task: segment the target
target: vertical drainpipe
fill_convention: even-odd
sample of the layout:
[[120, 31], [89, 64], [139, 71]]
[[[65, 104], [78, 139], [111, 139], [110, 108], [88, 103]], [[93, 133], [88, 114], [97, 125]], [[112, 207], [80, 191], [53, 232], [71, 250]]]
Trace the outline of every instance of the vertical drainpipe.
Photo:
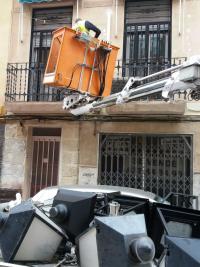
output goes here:
[[184, 35], [185, 27], [185, 9], [186, 1], [185, 0], [181, 0], [183, 1], [182, 8], [182, 30], [183, 28], [182, 32]]
[[119, 37], [118, 36], [118, 0], [115, 0], [115, 38]]
[[76, 18], [80, 17], [79, 16], [79, 0], [77, 0], [76, 7], [77, 8], [76, 11]]
[[179, 37], [182, 33], [182, 28], [181, 30], [182, 22], [182, 0], [179, 0], [179, 24], [178, 31]]
[[19, 39], [20, 43], [23, 43], [24, 27], [24, 7], [23, 3], [21, 3], [20, 8], [19, 23]]
[[182, 33], [181, 31], [182, 39], [182, 50], [184, 54], [186, 51], [186, 47], [188, 46], [186, 46], [185, 31], [185, 0], [182, 0], [182, 20], [181, 18], [182, 24]]
[[112, 11], [110, 10], [108, 10], [107, 15], [107, 38], [106, 38], [108, 42], [110, 42], [111, 32], [111, 19]]

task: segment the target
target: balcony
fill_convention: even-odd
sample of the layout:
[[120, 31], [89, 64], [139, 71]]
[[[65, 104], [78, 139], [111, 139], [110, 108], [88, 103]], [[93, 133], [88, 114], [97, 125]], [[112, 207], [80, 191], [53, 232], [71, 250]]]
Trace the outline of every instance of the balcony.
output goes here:
[[[7, 67], [7, 81], [5, 97], [7, 110], [11, 112], [25, 114], [30, 111], [39, 115], [42, 109], [45, 114], [58, 114], [62, 113], [66, 115], [66, 111], [61, 110], [61, 102], [64, 96], [64, 92], [57, 88], [44, 85], [42, 84], [45, 65], [40, 65], [25, 63], [9, 63]], [[130, 76], [139, 77], [147, 75], [182, 63], [187, 59], [184, 57], [182, 58], [174, 58], [170, 60], [142, 60], [139, 62], [129, 60], [125, 62], [122, 60], [118, 60], [116, 65], [113, 83], [112, 94], [121, 91], [127, 80]], [[150, 100], [157, 101], [162, 99], [160, 95], [157, 94], [141, 100]], [[181, 98], [184, 96], [179, 96], [177, 97]]]
[[42, 84], [44, 72], [45, 69], [43, 65], [37, 66], [36, 64], [32, 65], [28, 63], [8, 63], [7, 68], [7, 80], [5, 98], [5, 102], [11, 102], [15, 101], [20, 102], [41, 101], [54, 102], [62, 100], [63, 96], [58, 88], [54, 88]]
[[[52, 87], [44, 85], [43, 84], [44, 65], [40, 65], [25, 63], [8, 63], [7, 70], [7, 81], [5, 97], [6, 102], [14, 102], [12, 101], [23, 102], [38, 101], [53, 102], [62, 101], [64, 93], [57, 88]], [[184, 62], [187, 59], [184, 57], [182, 58], [173, 58], [171, 61], [167, 60], [158, 61], [160, 60], [141, 60], [140, 62], [131, 60], [125, 62], [121, 60], [118, 60], [116, 65], [114, 79], [114, 85], [113, 92], [121, 91], [122, 87], [120, 86], [123, 85], [130, 76], [138, 77], [142, 77], [170, 67], [178, 65]]]

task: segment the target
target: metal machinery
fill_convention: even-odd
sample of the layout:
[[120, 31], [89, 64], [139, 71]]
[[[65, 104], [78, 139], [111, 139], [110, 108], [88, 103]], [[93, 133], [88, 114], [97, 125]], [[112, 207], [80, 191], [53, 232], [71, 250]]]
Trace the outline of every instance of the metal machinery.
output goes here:
[[44, 77], [43, 83], [60, 88], [60, 92], [64, 92], [65, 96], [63, 103], [63, 108], [68, 110], [74, 115], [80, 115], [90, 113], [96, 110], [113, 105], [116, 105], [132, 101], [139, 98], [161, 92], [164, 99], [169, 99], [173, 96], [174, 92], [179, 92], [186, 91], [190, 89], [193, 96], [199, 94], [200, 82], [200, 56], [196, 56], [192, 57], [187, 61], [180, 65], [169, 68], [141, 78], [130, 77], [126, 84], [119, 93], [111, 94], [112, 81], [114, 73], [115, 63], [119, 48], [110, 44], [91, 37], [83, 33], [79, 33], [69, 28], [65, 27], [54, 32], [49, 56]]
[[68, 98], [66, 97], [63, 102], [63, 109], [69, 109], [72, 114], [76, 115], [80, 115], [89, 113], [102, 108], [114, 105], [130, 102], [143, 97], [152, 95], [156, 93], [162, 93], [163, 99], [169, 100], [173, 97], [174, 93], [188, 91], [186, 90], [191, 90], [191, 94], [199, 94], [200, 84], [200, 56], [194, 56], [184, 63], [150, 75], [140, 78], [130, 77], [126, 84], [121, 92], [108, 96], [102, 99], [98, 99], [89, 103], [82, 105], [82, 104], [70, 106], [68, 104]]

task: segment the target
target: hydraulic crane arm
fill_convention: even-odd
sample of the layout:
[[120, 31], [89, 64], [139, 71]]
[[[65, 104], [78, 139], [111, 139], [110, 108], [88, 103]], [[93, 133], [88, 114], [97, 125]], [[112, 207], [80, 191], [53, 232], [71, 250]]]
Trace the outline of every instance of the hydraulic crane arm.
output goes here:
[[68, 110], [75, 115], [80, 115], [94, 111], [112, 105], [116, 105], [128, 102], [157, 93], [161, 93], [163, 98], [170, 99], [174, 92], [184, 92], [190, 89], [190, 96], [199, 98], [200, 94], [200, 56], [196, 56], [192, 57], [187, 61], [182, 64], [147, 76], [142, 78], [130, 77], [126, 84], [119, 93], [111, 94], [112, 82], [117, 55], [119, 48], [101, 40], [92, 37], [75, 31], [66, 27], [54, 31], [48, 60], [44, 76], [43, 83], [49, 86], [59, 88], [61, 96], [64, 91], [65, 97], [63, 103], [63, 108]]
[[[148, 96], [157, 93], [162, 93], [162, 97], [166, 99], [170, 99], [174, 92], [178, 92], [185, 91], [189, 89], [200, 90], [200, 56], [194, 56], [187, 61], [180, 65], [149, 75], [145, 77], [136, 79], [132, 77], [128, 80], [121, 92], [111, 95], [99, 100], [89, 102], [89, 103], [77, 106], [74, 106], [69, 109], [68, 106], [67, 102], [70, 99], [65, 98], [63, 102], [63, 108], [67, 110], [68, 108], [73, 115], [79, 115], [86, 114], [99, 109], [113, 105], [116, 105], [132, 101], [141, 97]], [[166, 78], [160, 79], [160, 76], [165, 76]], [[152, 78], [154, 81], [149, 82]], [[147, 82], [144, 84], [145, 80]]]

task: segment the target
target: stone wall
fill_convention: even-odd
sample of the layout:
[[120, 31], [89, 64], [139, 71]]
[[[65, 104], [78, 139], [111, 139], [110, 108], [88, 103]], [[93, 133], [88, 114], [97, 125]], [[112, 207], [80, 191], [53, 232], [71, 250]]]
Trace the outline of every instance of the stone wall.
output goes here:
[[78, 184], [96, 184], [98, 175], [99, 136], [102, 133], [152, 134], [191, 134], [193, 138], [193, 193], [200, 196], [200, 137], [200, 122], [161, 122], [157, 121], [147, 122], [83, 122], [58, 122], [45, 122], [25, 123], [22, 128], [19, 123], [10, 123], [6, 125], [6, 133], [4, 149], [4, 160], [2, 164], [1, 184], [0, 188], [7, 188], [18, 189], [23, 188], [23, 193], [26, 192], [26, 198], [28, 195], [31, 178], [31, 142], [31, 131], [32, 127], [62, 127], [59, 168], [59, 185]]
[[62, 185], [76, 184], [78, 181], [78, 176], [79, 154], [79, 123], [77, 122], [67, 122], [63, 124], [62, 125], [61, 147], [60, 152], [60, 165], [59, 184]]
[[18, 124], [20, 123], [13, 123], [11, 124], [6, 124], [5, 131], [5, 135], [3, 153], [3, 157], [1, 175], [1, 187], [3, 188], [7, 188], [18, 189], [22, 188], [24, 180], [25, 169], [26, 149], [26, 136], [24, 136], [23, 132], [23, 128]]
[[79, 184], [97, 184], [97, 178], [98, 172], [97, 168], [98, 164], [98, 136], [96, 126], [97, 128], [97, 123], [95, 122], [81, 122], [80, 125], [80, 153], [79, 158], [80, 156], [79, 169], [79, 178], [78, 180]]
[[6, 0], [3, 4], [1, 0], [0, 17], [0, 34], [1, 38], [0, 47], [0, 87], [0, 104], [1, 106], [4, 102], [4, 94], [6, 86], [6, 68], [8, 61], [8, 55], [10, 47], [9, 44], [10, 44], [10, 40], [11, 32], [10, 34], [11, 29], [12, 13], [12, 4], [13, 0]]
[[180, 0], [173, 0], [172, 3], [172, 57], [184, 57], [184, 56], [188, 57], [194, 55], [200, 54], [200, 40], [199, 29], [197, 25], [199, 24], [200, 2], [199, 0], [186, 0], [182, 1], [182, 6], [180, 10]]

